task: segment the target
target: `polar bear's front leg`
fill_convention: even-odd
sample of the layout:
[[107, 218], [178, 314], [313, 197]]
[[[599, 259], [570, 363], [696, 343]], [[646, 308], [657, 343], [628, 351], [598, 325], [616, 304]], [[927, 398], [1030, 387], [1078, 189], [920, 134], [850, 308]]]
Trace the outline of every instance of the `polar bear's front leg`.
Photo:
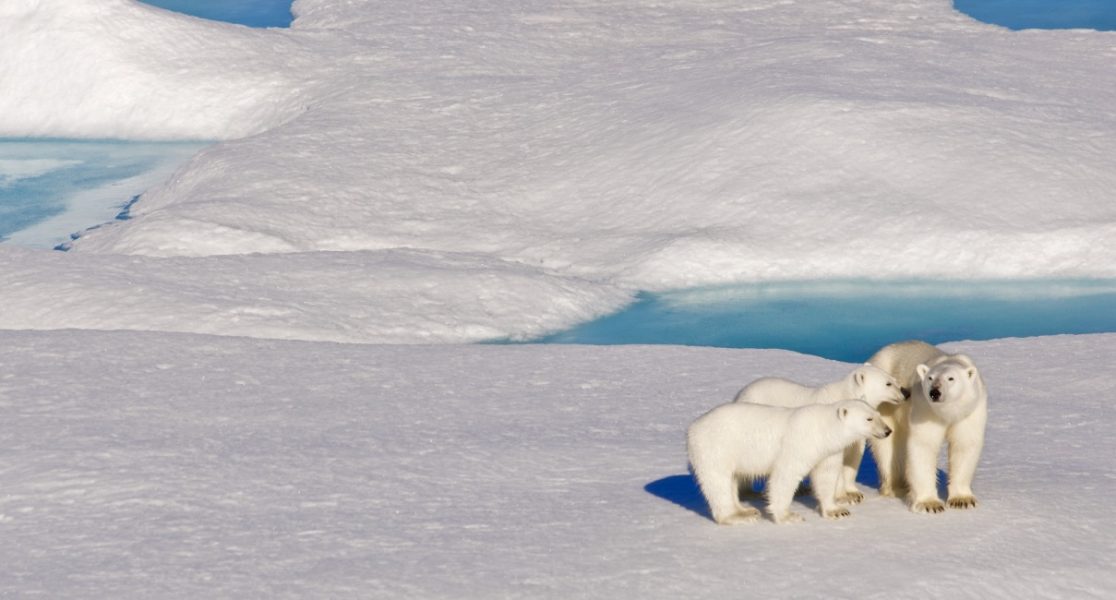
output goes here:
[[971, 485], [983, 446], [986, 416], [984, 411], [978, 411], [949, 428], [947, 432], [949, 465], [948, 498], [947, 502], [950, 508], [964, 509], [976, 507], [977, 502], [972, 490]]
[[798, 522], [804, 520], [801, 516], [789, 510], [795, 492], [806, 473], [793, 467], [781, 467], [777, 463], [766, 482], [767, 502], [767, 509], [772, 519], [777, 523], [785, 523]]
[[819, 504], [819, 510], [824, 518], [835, 519], [846, 517], [851, 514], [848, 509], [838, 506], [837, 501], [838, 490], [843, 464], [843, 453], [839, 452], [823, 459], [810, 471], [811, 486], [815, 497]]
[[879, 493], [884, 496], [893, 497], [901, 494], [902, 488], [898, 483], [902, 480], [901, 465], [897, 464], [896, 434], [884, 439], [871, 439], [870, 442], [872, 454], [877, 466], [879, 481]]
[[910, 409], [909, 404], [896, 407], [880, 406], [880, 412], [884, 423], [893, 430], [893, 435], [883, 439], [869, 438], [870, 447], [877, 466], [879, 478], [879, 492], [882, 496], [893, 497], [902, 497], [907, 490], [907, 483], [905, 479], [906, 451]]
[[917, 426], [912, 426], [907, 443], [906, 470], [906, 478], [910, 488], [909, 500], [912, 512], [939, 513], [945, 509], [937, 494], [937, 460], [945, 435], [945, 427], [939, 422], [932, 420], [921, 420]]
[[859, 441], [847, 447], [843, 454], [842, 475], [838, 485], [838, 501], [850, 504], [859, 504], [865, 497], [856, 486], [856, 477], [864, 455], [865, 441]]

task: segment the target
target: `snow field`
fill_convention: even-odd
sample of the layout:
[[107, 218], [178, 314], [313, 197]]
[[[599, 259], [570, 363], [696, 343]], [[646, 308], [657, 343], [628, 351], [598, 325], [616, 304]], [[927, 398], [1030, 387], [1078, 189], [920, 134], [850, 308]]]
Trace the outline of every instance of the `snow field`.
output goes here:
[[[1114, 34], [1006, 31], [954, 14], [945, 0], [901, 4], [882, 0], [601, 2], [298, 0], [292, 30], [262, 31], [192, 19], [125, 0], [6, 0], [0, 11], [0, 135], [229, 140], [202, 152], [133, 207], [131, 220], [88, 232], [67, 255], [0, 246], [0, 562], [0, 596], [94, 597], [670, 598], [700, 596], [1103, 598], [1116, 588], [1111, 500], [1113, 334], [953, 344], [976, 358], [992, 393], [987, 445], [976, 484], [980, 509], [926, 518], [871, 493], [848, 521], [724, 528], [713, 525], [686, 473], [683, 433], [690, 421], [762, 374], [822, 383], [844, 374], [850, 365], [784, 352], [667, 347], [455, 346], [402, 345], [539, 336], [620, 308], [637, 290], [790, 278], [885, 278], [1110, 277], [1116, 275]], [[5, 165], [16, 177], [50, 165]]]
[[491, 346], [378, 346], [274, 341], [141, 332], [0, 332], [0, 402], [5, 414], [0, 465], [1, 594], [100, 597], [356, 597], [491, 598], [746, 596], [825, 598], [942, 597], [1003, 598], [1032, 597], [1103, 598], [1116, 584], [1110, 505], [1113, 412], [1107, 406], [1114, 389], [1106, 370], [1116, 357], [1113, 335], [1051, 337], [948, 345], [975, 357], [988, 383], [992, 410], [986, 448], [975, 485], [981, 508], [932, 516], [910, 514], [900, 500], [881, 498], [871, 491], [849, 520], [823, 521], [806, 496], [795, 502], [808, 521], [798, 525], [715, 526], [685, 476], [684, 430], [691, 420], [761, 374], [824, 382], [848, 371], [850, 365], [787, 352], [669, 347]]
[[[472, 264], [516, 265], [521, 278], [495, 278], [490, 295], [518, 297], [521, 282], [534, 278], [544, 289], [556, 275], [602, 288], [598, 293], [555, 292], [552, 301], [565, 316], [541, 327], [504, 309], [492, 328], [462, 328], [447, 336], [421, 303], [384, 321], [372, 315], [358, 327], [361, 341], [478, 341], [494, 329], [521, 338], [556, 331], [615, 308], [614, 294], [746, 281], [834, 278], [1116, 277], [1116, 170], [1116, 82], [1112, 33], [1081, 31], [1012, 32], [967, 19], [942, 0], [914, 3], [832, 0], [785, 2], [693, 0], [651, 6], [637, 1], [539, 3], [497, 0], [456, 5], [387, 1], [299, 0], [291, 30], [259, 30], [202, 21], [122, 0], [20, 0], [0, 12], [0, 50], [19, 59], [0, 62], [0, 134], [225, 139], [143, 196], [130, 220], [91, 231], [74, 245], [74, 253], [193, 258], [240, 254], [247, 274], [269, 269], [267, 255], [289, 253], [336, 273], [337, 292], [370, 276], [361, 255], [341, 262], [329, 254], [403, 250], [454, 259], [392, 279], [395, 307], [450, 278], [469, 278]], [[21, 258], [50, 282], [91, 263]], [[260, 295], [294, 314], [300, 310], [283, 277]], [[205, 285], [211, 261], [182, 261], [180, 273], [198, 287]], [[471, 312], [474, 297], [447, 291], [441, 313]], [[136, 281], [159, 280], [160, 263], [141, 263], [131, 273]], [[337, 340], [334, 330], [302, 322], [300, 337]], [[142, 322], [165, 318], [192, 328], [191, 315], [136, 315]], [[273, 337], [268, 325], [237, 333]], [[99, 295], [97, 286], [84, 285], [74, 293]]]

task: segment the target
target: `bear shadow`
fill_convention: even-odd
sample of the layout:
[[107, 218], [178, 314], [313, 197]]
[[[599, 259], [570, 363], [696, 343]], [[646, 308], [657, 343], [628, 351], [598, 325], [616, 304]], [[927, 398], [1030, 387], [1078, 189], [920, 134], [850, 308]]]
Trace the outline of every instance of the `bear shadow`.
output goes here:
[[[707, 519], [712, 520], [712, 516], [707, 503], [695, 479], [690, 473], [668, 476], [646, 484], [644, 488], [648, 493], [677, 505]], [[740, 500], [742, 504], [750, 505], [764, 513], [765, 504], [763, 496], [763, 480], [758, 480], [753, 482], [750, 490], [741, 490]], [[796, 498], [811, 508], [816, 508], [816, 503], [812, 497], [805, 498]], [[809, 494], [808, 488], [800, 487], [795, 496]]]
[[[879, 472], [873, 454], [869, 448], [864, 455], [858, 470], [856, 481], [860, 484], [875, 490], [879, 490]], [[939, 496], [943, 498], [947, 497], [948, 474], [943, 470], [938, 468], [937, 473], [937, 484]]]
[[857, 474], [856, 481], [860, 484], [876, 490], [879, 488], [879, 477], [877, 465], [870, 449], [866, 449], [860, 464]]
[[712, 519], [712, 515], [696, 481], [690, 473], [668, 476], [649, 483], [644, 486], [645, 491], [655, 496], [668, 501], [708, 519]]

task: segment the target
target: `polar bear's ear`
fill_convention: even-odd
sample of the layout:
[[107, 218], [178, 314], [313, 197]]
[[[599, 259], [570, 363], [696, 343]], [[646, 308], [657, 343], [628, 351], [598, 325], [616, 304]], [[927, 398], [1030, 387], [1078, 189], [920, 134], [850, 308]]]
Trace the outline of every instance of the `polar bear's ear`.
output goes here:
[[919, 364], [916, 368], [916, 372], [921, 380], [922, 379], [925, 378], [929, 370], [928, 366], [924, 364]]
[[844, 421], [848, 415], [849, 409], [846, 407], [840, 407], [837, 411], [837, 415], [840, 420]]
[[974, 378], [976, 374], [976, 369], [974, 368], [969, 368], [967, 371], [968, 376], [970, 380]]
[[862, 387], [865, 383], [866, 379], [866, 374], [863, 369], [857, 369], [854, 375], [854, 380], [857, 385]]

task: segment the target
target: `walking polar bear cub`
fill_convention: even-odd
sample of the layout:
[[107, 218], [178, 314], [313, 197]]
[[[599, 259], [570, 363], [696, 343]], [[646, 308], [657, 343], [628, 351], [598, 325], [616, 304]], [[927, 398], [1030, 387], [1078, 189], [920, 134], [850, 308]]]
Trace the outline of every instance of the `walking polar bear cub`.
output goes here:
[[[767, 377], [758, 379], [747, 385], [737, 395], [734, 401], [793, 408], [815, 404], [831, 404], [842, 400], [860, 398], [874, 408], [882, 411], [881, 405], [902, 403], [905, 399], [898, 381], [888, 373], [874, 366], [866, 364], [858, 367], [840, 380], [818, 387], [805, 386], [783, 378]], [[822, 468], [838, 473], [825, 478], [835, 478], [837, 483], [834, 491], [835, 501], [853, 504], [863, 501], [863, 495], [856, 487], [855, 480], [864, 452], [864, 441], [860, 439], [849, 445], [843, 452], [827, 458]]]
[[910, 403], [880, 409], [883, 420], [896, 433], [888, 440], [869, 440], [880, 473], [880, 493], [884, 495], [900, 495], [906, 490], [912, 512], [938, 513], [946, 509], [937, 494], [937, 460], [942, 444], [948, 442], [948, 505], [952, 508], [973, 508], [977, 504], [971, 485], [983, 446], [987, 416], [987, 392], [981, 375], [972, 360], [964, 354], [947, 354], [925, 342], [914, 340], [889, 345], [878, 351], [868, 362], [886, 371], [910, 390]]
[[837, 506], [831, 499], [836, 480], [818, 466], [823, 458], [838, 453], [853, 442], [864, 440], [867, 436], [884, 437], [892, 433], [882, 422], [877, 411], [861, 400], [846, 400], [833, 404], [815, 404], [794, 409], [745, 403], [732, 403], [720, 405], [695, 420], [687, 431], [687, 448], [690, 465], [716, 522], [725, 525], [756, 521], [760, 512], [739, 502], [739, 478], [767, 478], [767, 511], [776, 523], [799, 521], [803, 518], [789, 510], [796, 489], [804, 477], [809, 473], [821, 513], [828, 518], [848, 517], [848, 510]]

